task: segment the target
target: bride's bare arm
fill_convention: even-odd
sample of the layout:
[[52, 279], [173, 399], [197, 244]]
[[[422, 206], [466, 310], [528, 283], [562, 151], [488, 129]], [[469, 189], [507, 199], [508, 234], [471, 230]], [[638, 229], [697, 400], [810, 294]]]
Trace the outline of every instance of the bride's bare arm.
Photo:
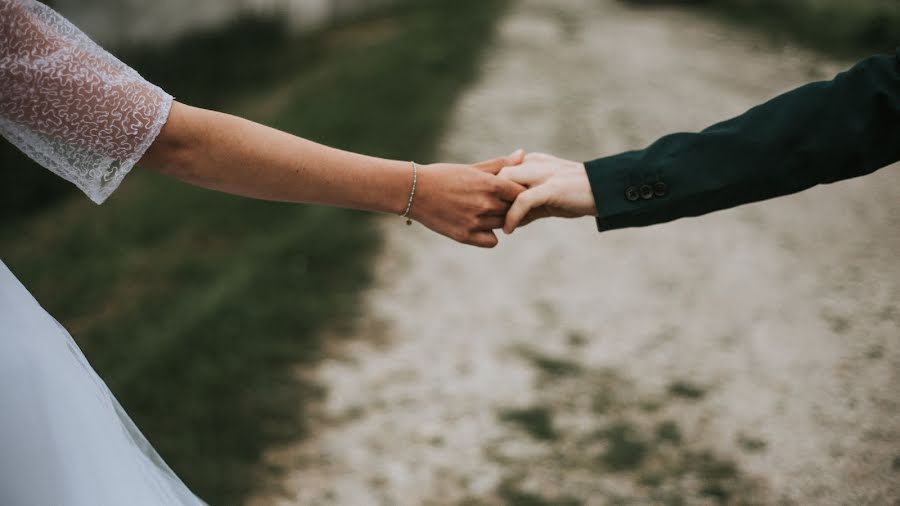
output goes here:
[[[136, 163], [199, 186], [260, 199], [321, 204], [400, 214], [406, 209], [413, 176], [411, 162], [380, 159], [334, 149], [233, 116], [172, 102], [172, 97], [109, 54], [49, 7], [35, 0], [0, 0], [0, 134], [42, 165], [76, 185], [98, 205], [111, 195]], [[447, 164], [425, 165], [419, 173], [410, 217], [438, 232], [468, 244], [489, 247], [498, 242], [492, 230], [501, 227], [507, 210], [523, 187], [494, 175], [504, 166], [521, 162], [519, 154], [472, 166]]]
[[[335, 149], [234, 116], [174, 102], [165, 126], [140, 162], [142, 166], [202, 187], [258, 199], [339, 206], [401, 215], [406, 208], [413, 177], [412, 164], [408, 161], [387, 160]], [[494, 176], [502, 167], [521, 163], [523, 153], [518, 153], [475, 165], [437, 164], [420, 166], [411, 217], [435, 231], [464, 243], [490, 248], [498, 242], [492, 230], [501, 227], [507, 210], [523, 187]]]

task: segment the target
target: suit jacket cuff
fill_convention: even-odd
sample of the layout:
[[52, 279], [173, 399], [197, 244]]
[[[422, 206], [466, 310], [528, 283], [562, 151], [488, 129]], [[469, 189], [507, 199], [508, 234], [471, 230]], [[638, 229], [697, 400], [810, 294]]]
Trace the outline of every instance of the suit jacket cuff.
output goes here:
[[598, 231], [604, 231], [645, 225], [649, 224], [648, 211], [662, 199], [666, 198], [670, 192], [669, 182], [662, 172], [647, 166], [644, 162], [645, 151], [632, 151], [585, 162], [585, 166], [597, 209], [596, 220]]

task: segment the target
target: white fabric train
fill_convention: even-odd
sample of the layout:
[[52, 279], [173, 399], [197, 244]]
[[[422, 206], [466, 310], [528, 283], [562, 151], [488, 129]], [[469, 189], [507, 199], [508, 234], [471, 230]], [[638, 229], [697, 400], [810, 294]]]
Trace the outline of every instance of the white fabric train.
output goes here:
[[0, 505], [9, 506], [198, 506], [205, 504], [193, 495], [156, 453], [132, 422], [103, 382], [93, 370], [65, 329], [43, 309], [4, 264], [0, 261], [0, 450]]

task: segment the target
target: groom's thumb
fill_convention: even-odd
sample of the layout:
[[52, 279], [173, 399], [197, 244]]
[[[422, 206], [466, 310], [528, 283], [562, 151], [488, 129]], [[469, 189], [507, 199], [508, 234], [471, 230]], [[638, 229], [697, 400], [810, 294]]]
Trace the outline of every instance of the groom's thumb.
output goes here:
[[521, 164], [524, 160], [525, 153], [523, 149], [519, 149], [507, 156], [481, 162], [474, 165], [474, 167], [494, 175], [498, 174], [504, 167], [517, 165]]
[[531, 188], [519, 194], [508, 211], [503, 228], [506, 234], [512, 234], [518, 226], [534, 220], [527, 220], [528, 215], [533, 211], [540, 208], [545, 205], [550, 196], [550, 191], [546, 185], [540, 185]]

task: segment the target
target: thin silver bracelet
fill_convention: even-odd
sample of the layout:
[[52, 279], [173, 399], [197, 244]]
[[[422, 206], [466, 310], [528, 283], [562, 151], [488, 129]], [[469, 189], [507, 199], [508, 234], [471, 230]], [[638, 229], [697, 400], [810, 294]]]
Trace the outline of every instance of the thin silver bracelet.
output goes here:
[[411, 210], [415, 194], [417, 182], [417, 164], [413, 161], [411, 161], [412, 166], [413, 170], [413, 177], [411, 189], [409, 194], [408, 203], [405, 212], [400, 216], [407, 219], [406, 224], [408, 225], [412, 225], [413, 221], [409, 218], [409, 214]]

